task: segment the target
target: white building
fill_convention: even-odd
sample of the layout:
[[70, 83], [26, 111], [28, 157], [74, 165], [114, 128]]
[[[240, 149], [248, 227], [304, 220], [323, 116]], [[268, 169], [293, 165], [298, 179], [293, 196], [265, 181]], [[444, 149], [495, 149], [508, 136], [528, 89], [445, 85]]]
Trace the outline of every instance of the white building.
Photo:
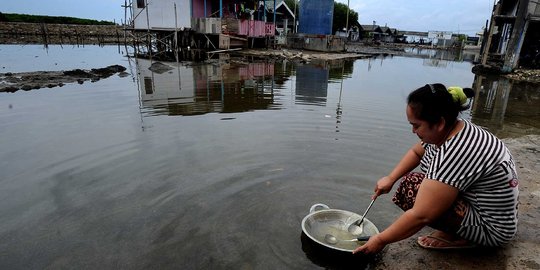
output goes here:
[[182, 0], [137, 0], [132, 3], [133, 21], [133, 26], [135, 30], [154, 29], [152, 30], [178, 29], [191, 28], [191, 12], [192, 8], [191, 5], [192, 1]]

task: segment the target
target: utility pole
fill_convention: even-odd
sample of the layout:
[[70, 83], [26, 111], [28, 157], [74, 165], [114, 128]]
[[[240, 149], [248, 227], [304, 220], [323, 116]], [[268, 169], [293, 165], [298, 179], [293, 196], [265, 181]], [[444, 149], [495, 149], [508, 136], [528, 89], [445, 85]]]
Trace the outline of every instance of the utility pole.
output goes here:
[[350, 0], [348, 0], [347, 7], [346, 23], [346, 30], [348, 36], [348, 22], [350, 10], [349, 8], [349, 4]]
[[296, 14], [297, 0], [294, 0], [294, 12], [293, 27], [293, 33], [296, 33], [297, 32], [296, 25], [296, 16], [297, 16]]

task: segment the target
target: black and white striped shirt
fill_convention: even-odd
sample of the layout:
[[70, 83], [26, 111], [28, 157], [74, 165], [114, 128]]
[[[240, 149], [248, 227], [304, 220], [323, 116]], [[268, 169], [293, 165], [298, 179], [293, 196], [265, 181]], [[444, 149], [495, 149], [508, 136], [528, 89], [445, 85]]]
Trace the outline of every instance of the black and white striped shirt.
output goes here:
[[518, 182], [514, 164], [511, 154], [502, 141], [487, 131], [463, 119], [464, 128], [440, 147], [424, 143], [425, 153], [421, 161], [421, 169], [426, 174], [426, 178], [436, 180], [460, 189], [460, 195], [470, 204], [460, 228], [457, 233], [461, 237], [482, 245], [491, 246], [498, 246], [508, 242], [513, 238], [517, 230], [517, 220]]

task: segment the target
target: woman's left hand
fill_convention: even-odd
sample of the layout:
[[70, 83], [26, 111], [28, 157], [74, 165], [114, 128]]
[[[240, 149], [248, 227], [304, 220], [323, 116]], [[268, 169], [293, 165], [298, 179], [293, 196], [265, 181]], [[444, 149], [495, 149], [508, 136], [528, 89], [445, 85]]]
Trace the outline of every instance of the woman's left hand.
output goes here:
[[381, 239], [379, 234], [373, 236], [371, 236], [369, 240], [363, 245], [357, 248], [353, 251], [353, 254], [360, 253], [367, 254], [365, 255], [375, 254], [381, 251], [386, 245], [382, 239]]

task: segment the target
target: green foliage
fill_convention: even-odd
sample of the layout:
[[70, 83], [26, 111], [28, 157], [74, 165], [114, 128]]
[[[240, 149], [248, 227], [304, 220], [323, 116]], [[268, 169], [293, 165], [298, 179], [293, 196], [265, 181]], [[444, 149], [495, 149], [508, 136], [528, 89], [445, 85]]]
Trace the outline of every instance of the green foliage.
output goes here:
[[55, 16], [30, 15], [24, 14], [18, 14], [0, 13], [0, 21], [5, 22], [16, 22], [39, 23], [62, 24], [92, 25], [114, 25], [115, 23], [107, 21], [100, 21], [88, 19], [84, 19], [71, 17]]
[[[342, 30], [340, 29], [346, 28], [347, 22], [347, 12], [348, 8], [346, 4], [340, 3], [334, 1], [334, 9], [333, 18], [332, 33], [334, 33], [338, 30]], [[358, 20], [358, 13], [353, 10], [350, 10], [348, 20], [348, 27], [351, 28], [352, 26], [359, 25]]]

